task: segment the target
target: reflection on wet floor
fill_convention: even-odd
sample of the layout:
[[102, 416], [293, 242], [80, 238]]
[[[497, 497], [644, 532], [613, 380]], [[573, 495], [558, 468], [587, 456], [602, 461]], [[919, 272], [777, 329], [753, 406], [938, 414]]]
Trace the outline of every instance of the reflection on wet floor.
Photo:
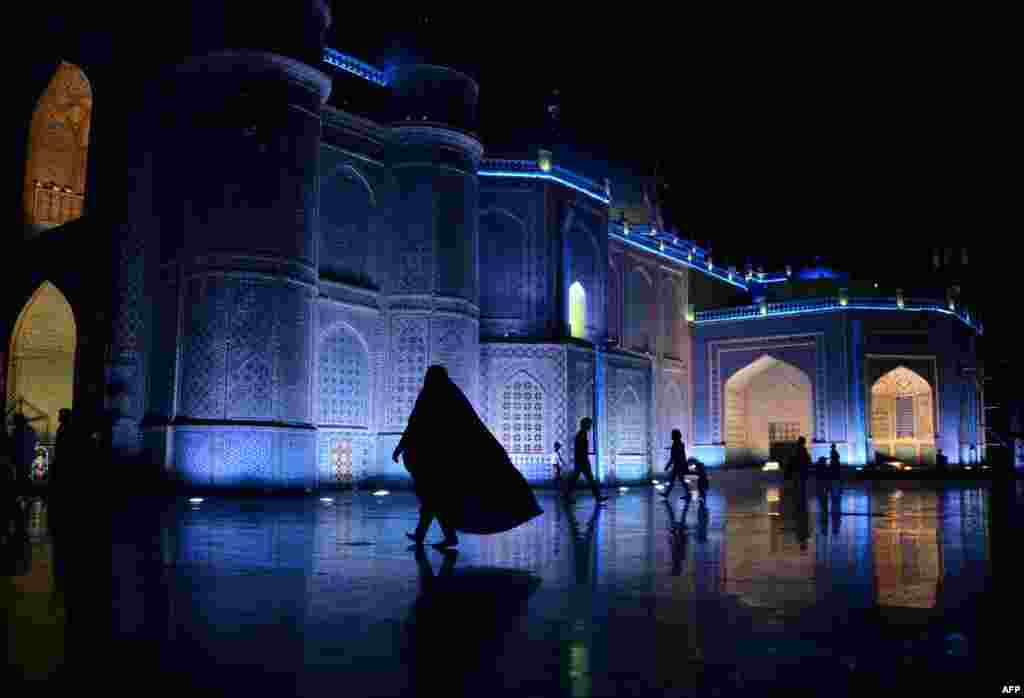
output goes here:
[[344, 685], [346, 695], [436, 694], [509, 693], [524, 696], [650, 695], [700, 693], [842, 680], [842, 691], [868, 687], [885, 677], [910, 680], [918, 671], [972, 674], [983, 664], [987, 625], [983, 600], [992, 589], [990, 491], [982, 488], [917, 486], [907, 483], [801, 487], [759, 474], [725, 473], [717, 476], [706, 503], [663, 499], [651, 488], [632, 488], [597, 510], [584, 494], [568, 505], [542, 493], [544, 515], [507, 534], [487, 537], [465, 536], [456, 555], [410, 553], [403, 533], [415, 527], [416, 499], [405, 491], [378, 498], [362, 492], [293, 499], [141, 499], [113, 511], [111, 557], [83, 552], [79, 516], [87, 523], [90, 510], [68, 512], [55, 535], [48, 515], [62, 505], [28, 502], [25, 530], [6, 537], [2, 601], [8, 628], [8, 662], [28, 678], [71, 675], [65, 665], [91, 644], [105, 642], [176, 687], [230, 691], [278, 688], [299, 696]]

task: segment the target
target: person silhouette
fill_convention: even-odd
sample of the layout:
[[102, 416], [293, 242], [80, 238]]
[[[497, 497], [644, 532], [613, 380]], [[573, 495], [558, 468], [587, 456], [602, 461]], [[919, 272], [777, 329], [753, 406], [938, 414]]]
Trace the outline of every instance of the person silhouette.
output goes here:
[[812, 464], [810, 455], [806, 447], [806, 437], [800, 436], [795, 447], [793, 454], [793, 466], [791, 468], [801, 482], [805, 482], [808, 476]]
[[685, 479], [685, 475], [688, 465], [686, 457], [685, 446], [681, 438], [681, 431], [673, 428], [671, 435], [670, 457], [665, 469], [670, 472], [670, 476], [668, 486], [660, 495], [665, 498], [669, 497], [677, 478], [681, 483], [684, 490], [683, 498], [688, 500], [692, 497], [689, 486]]
[[56, 485], [56, 472], [58, 463], [63, 466], [71, 461], [73, 449], [73, 436], [72, 411], [68, 408], [61, 408], [58, 413], [58, 426], [55, 437], [54, 447], [55, 453], [49, 470], [49, 482], [51, 487]]
[[588, 435], [593, 423], [590, 418], [584, 417], [580, 422], [580, 428], [575, 438], [574, 451], [574, 469], [567, 481], [563, 497], [568, 498], [573, 491], [576, 483], [581, 474], [585, 476], [591, 488], [594, 498], [599, 502], [607, 501], [608, 497], [602, 496], [599, 489], [592, 471], [589, 459], [589, 442]]
[[563, 482], [562, 473], [565, 468], [565, 464], [561, 452], [562, 444], [556, 440], [553, 445], [552, 465], [553, 469], [553, 483], [560, 492], [563, 488]]
[[[395, 463], [402, 457], [421, 505], [419, 521], [415, 532], [405, 534], [417, 545], [421, 545], [434, 518], [438, 519], [445, 538], [434, 546], [439, 549], [458, 545], [457, 531], [479, 534], [497, 533], [510, 530], [541, 514], [542, 510], [524, 477], [512, 463], [506, 451], [480, 419], [472, 405], [441, 365], [432, 365], [428, 369], [405, 430], [392, 456]], [[454, 458], [453, 435], [458, 435], [458, 451], [468, 454], [469, 458]], [[481, 480], [489, 485], [485, 490], [477, 485]]]
[[835, 443], [831, 444], [829, 459], [829, 476], [832, 478], [838, 478], [840, 475], [840, 456]]
[[706, 468], [703, 462], [698, 459], [692, 459], [692, 463], [697, 473], [698, 479], [697, 483], [698, 495], [701, 501], [705, 501], [709, 487], [709, 481]]

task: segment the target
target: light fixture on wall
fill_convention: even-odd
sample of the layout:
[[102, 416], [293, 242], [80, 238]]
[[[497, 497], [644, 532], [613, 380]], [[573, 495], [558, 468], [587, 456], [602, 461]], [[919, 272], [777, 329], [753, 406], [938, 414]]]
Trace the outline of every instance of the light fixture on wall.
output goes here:
[[767, 304], [765, 299], [762, 299], [759, 304], [760, 308], [760, 315], [765, 317], [768, 313]]
[[544, 149], [538, 149], [538, 166], [540, 170], [546, 173], [551, 171], [552, 167], [552, 155], [551, 151]]
[[623, 234], [628, 237], [630, 233], [630, 229], [628, 221], [623, 221]]
[[904, 299], [903, 290], [901, 289], [897, 289], [897, 305], [900, 309], [904, 308], [905, 303]]
[[840, 306], [846, 307], [848, 304], [848, 289], [844, 288], [840, 288], [839, 302]]

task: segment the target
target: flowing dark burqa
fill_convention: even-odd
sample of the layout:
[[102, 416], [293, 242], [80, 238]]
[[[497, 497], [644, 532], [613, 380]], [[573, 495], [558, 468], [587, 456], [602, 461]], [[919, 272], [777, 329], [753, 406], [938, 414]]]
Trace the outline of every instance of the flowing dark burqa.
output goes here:
[[476, 534], [492, 534], [510, 530], [541, 514], [542, 510], [524, 477], [512, 463], [506, 451], [477, 415], [471, 404], [443, 367], [435, 365], [429, 367], [421, 390], [398, 448], [402, 452], [405, 466], [412, 476], [418, 497], [440, 518], [458, 531]]

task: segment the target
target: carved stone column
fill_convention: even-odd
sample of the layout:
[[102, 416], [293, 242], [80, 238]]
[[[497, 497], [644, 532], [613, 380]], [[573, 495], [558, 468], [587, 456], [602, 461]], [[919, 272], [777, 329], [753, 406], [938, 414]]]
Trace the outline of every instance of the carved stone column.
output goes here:
[[175, 468], [186, 483], [209, 486], [310, 487], [314, 486], [316, 434], [312, 409], [314, 302], [317, 291], [317, 237], [318, 165], [321, 131], [320, 109], [329, 94], [330, 81], [322, 72], [300, 62], [274, 54], [251, 52], [223, 52], [194, 58], [178, 68], [175, 101], [180, 112], [172, 134], [172, 162], [179, 179], [181, 249], [177, 255], [181, 270], [180, 354], [174, 439]]

